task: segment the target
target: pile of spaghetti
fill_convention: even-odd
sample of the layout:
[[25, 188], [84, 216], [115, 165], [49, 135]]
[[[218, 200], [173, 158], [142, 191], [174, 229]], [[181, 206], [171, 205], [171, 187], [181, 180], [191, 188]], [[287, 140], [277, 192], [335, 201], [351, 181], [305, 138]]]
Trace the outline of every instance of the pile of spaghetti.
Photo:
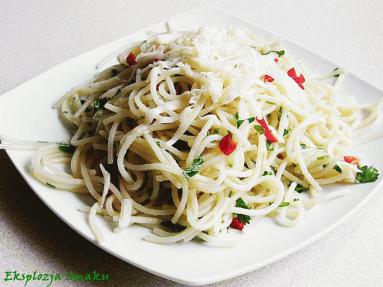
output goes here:
[[[58, 101], [57, 108], [62, 119], [75, 130], [69, 144], [48, 144], [40, 143], [32, 159], [33, 175], [43, 183], [58, 189], [89, 193], [94, 199], [94, 204], [83, 209], [89, 216], [90, 225], [99, 242], [104, 238], [97, 224], [97, 214], [114, 222], [116, 232], [133, 224], [140, 224], [153, 230], [144, 239], [158, 243], [169, 243], [197, 238], [212, 244], [219, 244], [220, 234], [227, 234], [229, 227], [241, 230], [252, 220], [268, 216], [285, 226], [294, 226], [302, 220], [306, 209], [315, 204], [323, 185], [339, 182], [351, 183], [376, 181], [379, 173], [375, 168], [361, 165], [358, 158], [347, 153], [354, 131], [371, 124], [379, 114], [379, 105], [341, 105], [337, 98], [337, 89], [343, 77], [342, 69], [337, 69], [326, 75], [314, 76], [291, 57], [278, 41], [263, 38], [240, 29], [202, 28], [195, 31], [172, 32], [153, 35], [143, 42], [131, 46], [118, 56], [119, 63], [104, 70], [87, 83], [72, 90]], [[322, 78], [332, 78], [335, 83], [330, 85]]]

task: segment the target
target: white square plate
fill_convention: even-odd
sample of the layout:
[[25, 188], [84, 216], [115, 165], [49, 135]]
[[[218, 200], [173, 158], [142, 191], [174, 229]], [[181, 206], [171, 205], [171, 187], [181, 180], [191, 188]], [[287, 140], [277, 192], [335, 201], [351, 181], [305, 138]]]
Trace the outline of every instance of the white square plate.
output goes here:
[[[101, 218], [98, 219], [106, 239], [102, 245], [97, 244], [89, 228], [86, 215], [78, 211], [79, 207], [83, 206], [88, 197], [48, 188], [35, 180], [28, 171], [30, 152], [8, 151], [10, 157], [16, 167], [27, 182], [44, 203], [64, 221], [80, 234], [106, 251], [138, 267], [155, 274], [178, 282], [195, 285], [211, 283], [237, 276], [256, 269], [286, 256], [312, 242], [335, 227], [365, 202], [374, 192], [381, 181], [363, 185], [339, 185], [326, 188], [324, 193], [330, 193], [334, 190], [349, 189], [353, 192], [349, 195], [318, 206], [310, 210], [302, 224], [293, 228], [283, 228], [266, 219], [256, 225], [250, 226], [245, 234], [236, 235], [240, 243], [236, 248], [212, 248], [193, 242], [181, 244], [164, 245], [152, 244], [141, 239], [150, 231], [140, 227], [134, 226], [116, 234], [111, 231], [111, 225]], [[160, 23], [76, 57], [34, 78], [0, 97], [0, 133], [21, 139], [55, 141], [65, 141], [69, 139], [69, 133], [59, 120], [55, 110], [51, 108], [57, 99], [71, 88], [87, 80], [95, 73], [95, 64], [126, 44], [145, 38], [145, 31], [165, 31], [165, 23]], [[218, 26], [235, 26], [246, 27], [258, 34], [271, 34], [237, 18], [210, 7], [202, 7], [169, 19], [173, 29], [185, 29], [196, 28], [203, 25]], [[376, 101], [383, 93], [355, 76], [348, 74], [341, 89], [342, 93], [359, 98], [364, 103]], [[332, 70], [336, 65], [288, 41], [284, 41], [285, 47], [312, 71], [318, 73]], [[381, 139], [364, 145], [357, 153], [365, 161], [383, 171], [383, 153], [377, 152], [382, 143]]]

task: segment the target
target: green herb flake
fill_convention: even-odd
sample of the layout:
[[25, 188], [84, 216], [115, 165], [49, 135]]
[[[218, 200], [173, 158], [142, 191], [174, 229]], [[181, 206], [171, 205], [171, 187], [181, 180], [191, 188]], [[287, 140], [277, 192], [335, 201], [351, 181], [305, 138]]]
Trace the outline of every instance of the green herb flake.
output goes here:
[[188, 167], [184, 170], [183, 175], [188, 179], [189, 179], [197, 174], [198, 174], [202, 164], [203, 164], [203, 159], [199, 157], [199, 158], [194, 159], [192, 165]]
[[307, 145], [303, 143], [301, 144], [300, 145], [302, 149], [306, 149], [307, 147]]
[[57, 187], [49, 183], [46, 183], [46, 185], [52, 188], [56, 188]]
[[336, 165], [332, 168], [335, 170], [339, 173], [342, 173], [342, 170], [339, 165]]
[[161, 147], [161, 145], [160, 141], [156, 141], [157, 146], [160, 147]]
[[[247, 215], [237, 214], [236, 215], [242, 223], [246, 224], [249, 223], [251, 218]], [[249, 208], [243, 200], [242, 198], [238, 198], [236, 201], [236, 207], [242, 208], [245, 209], [249, 209]]]
[[233, 194], [232, 191], [230, 191], [228, 197], [230, 198], [232, 195]]
[[239, 119], [239, 115], [237, 111], [234, 116], [234, 117], [237, 121]]
[[337, 72], [337, 73], [333, 75], [333, 77], [338, 78], [339, 76], [342, 72], [342, 70], [338, 67], [337, 67], [331, 71], [336, 72]]
[[319, 160], [322, 160], [327, 158], [327, 155], [322, 155], [324, 156], [320, 156], [315, 159]]
[[237, 123], [236, 124], [238, 129], [244, 121], [242, 118], [241, 120], [237, 120]]
[[266, 55], [270, 53], [276, 53], [278, 56], [279, 57], [283, 56], [285, 54], [285, 50], [278, 50], [280, 51], [274, 50], [272, 50], [263, 55]]
[[288, 202], [282, 202], [281, 205], [280, 203], [278, 207], [285, 207], [289, 206], [290, 203]]
[[365, 183], [374, 182], [378, 179], [379, 173], [379, 172], [375, 167], [371, 166], [369, 167], [365, 165], [365, 166], [359, 168], [360, 172], [357, 172], [355, 179], [357, 183]]
[[273, 144], [268, 141], [266, 141], [266, 146], [267, 150], [271, 150], [270, 151], [274, 150], [274, 148]]
[[246, 120], [250, 123], [254, 122], [255, 120], [255, 118], [254, 117], [250, 117], [246, 119], [244, 120], [245, 119], [238, 119], [238, 114], [237, 112], [235, 116], [237, 120], [237, 128], [239, 128], [245, 120]]
[[61, 144], [58, 144], [58, 149], [63, 152], [67, 153], [72, 154], [75, 152], [76, 148], [76, 147], [70, 144], [63, 143], [59, 143]]
[[264, 132], [264, 128], [263, 127], [259, 125], [255, 125], [254, 127], [257, 132], [261, 134], [265, 133]]
[[300, 184], [297, 184], [296, 188], [295, 186], [295, 191], [299, 193], [305, 192], [309, 190], [309, 189], [305, 187]]
[[214, 129], [214, 134], [219, 134], [219, 130], [218, 129]]
[[229, 162], [227, 165], [231, 168], [233, 167], [233, 163]]
[[289, 129], [284, 129], [283, 136], [285, 136], [289, 133]]
[[236, 201], [236, 207], [247, 209], [249, 209], [248, 207], [242, 198], [238, 198]]
[[271, 105], [275, 105], [275, 103], [270, 101], [269, 101], [264, 102]]
[[300, 200], [298, 198], [294, 198], [293, 201], [295, 202]]
[[263, 176], [270, 176], [274, 174], [270, 171], [264, 171], [262, 175]]
[[103, 109], [108, 100], [107, 98], [99, 98], [95, 100], [94, 105], [95, 112], [99, 111], [99, 110]]

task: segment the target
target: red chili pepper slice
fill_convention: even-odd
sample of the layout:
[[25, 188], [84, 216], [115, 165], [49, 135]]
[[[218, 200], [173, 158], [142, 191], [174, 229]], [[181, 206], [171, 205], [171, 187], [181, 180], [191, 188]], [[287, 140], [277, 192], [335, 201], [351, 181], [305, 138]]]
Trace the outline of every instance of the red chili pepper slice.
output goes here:
[[242, 223], [238, 217], [234, 217], [232, 220], [232, 221], [230, 225], [230, 227], [235, 229], [240, 230], [242, 231], [244, 227], [244, 223]]
[[344, 156], [344, 161], [348, 163], [359, 165], [360, 161], [360, 159], [354, 156]]
[[228, 156], [229, 155], [236, 149], [237, 143], [232, 139], [232, 135], [233, 134], [229, 133], [227, 135], [222, 138], [219, 144], [219, 148], [224, 154]]
[[271, 76], [266, 74], [265, 76], [264, 74], [264, 80], [265, 84], [267, 82], [273, 82], [274, 80], [275, 79]]
[[303, 75], [304, 74], [300, 74], [300, 76], [296, 77], [296, 81], [301, 82], [299, 83], [304, 83], [305, 81], [305, 79]]
[[130, 65], [128, 66], [131, 66], [137, 64], [136, 57], [134, 53], [130, 52], [127, 57], [126, 59], [128, 64]]
[[305, 78], [304, 78], [303, 74], [300, 74], [298, 77], [294, 68], [292, 68], [287, 71], [288, 76], [289, 76], [298, 84], [301, 89], [304, 89], [303, 83], [305, 82]]
[[274, 143], [278, 141], [276, 137], [273, 135], [264, 119], [260, 119], [256, 118], [257, 122], [263, 127], [265, 136], [266, 138], [270, 143]]
[[278, 58], [274, 58], [274, 60], [277, 64], [279, 60], [278, 59]]
[[290, 76], [292, 78], [296, 78], [297, 77], [296, 72], [294, 68], [292, 68], [287, 71], [288, 76]]

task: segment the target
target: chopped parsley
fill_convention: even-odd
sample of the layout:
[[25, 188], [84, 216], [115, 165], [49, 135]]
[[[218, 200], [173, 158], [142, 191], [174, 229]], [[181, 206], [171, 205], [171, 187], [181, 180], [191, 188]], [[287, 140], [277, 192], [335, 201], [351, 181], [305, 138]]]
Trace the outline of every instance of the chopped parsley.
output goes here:
[[295, 191], [299, 193], [305, 192], [308, 191], [308, 188], [305, 187], [300, 184], [297, 184], [296, 188], [295, 186]]
[[279, 57], [283, 56], [285, 54], [285, 50], [278, 50], [280, 51], [274, 50], [272, 50], [263, 55], [266, 55], [270, 53], [276, 53], [278, 56]]
[[342, 173], [342, 169], [338, 166], [340, 165], [336, 165], [332, 168], [335, 170], [339, 173]]
[[274, 149], [273, 144], [268, 141], [266, 141], [266, 146], [267, 150], [273, 151], [272, 150]]
[[160, 141], [156, 141], [157, 146], [160, 147], [161, 147], [161, 145]]
[[377, 169], [375, 167], [371, 166], [369, 167], [365, 165], [365, 166], [358, 168], [362, 171], [357, 173], [355, 178], [357, 183], [364, 183], [375, 182], [377, 179], [379, 175], [379, 173]]
[[293, 201], [295, 202], [300, 200], [298, 198], [294, 198]]
[[219, 134], [219, 130], [217, 129], [212, 130], [214, 131], [214, 134]]
[[249, 123], [250, 123], [254, 122], [255, 118], [253, 117], [252, 117], [245, 119], [238, 119], [238, 115], [236, 114], [237, 115], [236, 120], [237, 118], [237, 122], [236, 125], [237, 123], [237, 128], [239, 128], [246, 119]]
[[289, 129], [284, 129], [283, 136], [285, 136], [289, 133]]
[[254, 127], [257, 132], [261, 134], [265, 133], [264, 132], [264, 128], [263, 127], [259, 125], [255, 125]]
[[56, 188], [57, 187], [47, 182], [46, 185], [52, 188]]
[[237, 111], [234, 116], [234, 117], [237, 121], [239, 119], [239, 115]]
[[194, 159], [192, 165], [188, 167], [184, 170], [183, 175], [188, 179], [189, 179], [197, 174], [198, 174], [202, 164], [203, 164], [203, 159], [199, 157], [199, 158]]
[[104, 107], [108, 100], [107, 98], [99, 98], [95, 100], [94, 104], [94, 108], [96, 112], [104, 108]]
[[[250, 216], [247, 215], [237, 214], [236, 215], [241, 222], [245, 224], [249, 223], [250, 221]], [[249, 208], [243, 200], [242, 198], [238, 198], [236, 201], [236, 207], [242, 208], [245, 209], [249, 209]]]
[[63, 152], [73, 154], [75, 152], [76, 148], [76, 147], [70, 144], [61, 143], [59, 144], [58, 145], [58, 149]]
[[236, 123], [237, 127], [238, 129], [245, 120], [241, 119], [239, 121], [238, 119]]
[[282, 202], [281, 205], [280, 203], [278, 207], [285, 207], [289, 206], [290, 203], [288, 202]]
[[270, 176], [274, 174], [270, 171], [264, 171], [262, 175], [263, 176], [269, 176], [270, 174]]
[[336, 69], [332, 69], [334, 70], [332, 71], [337, 73], [333, 75], [333, 77], [338, 78], [341, 73], [342, 75], [342, 70], [338, 67], [334, 68]]
[[307, 145], [303, 143], [300, 144], [300, 145], [302, 149], [306, 149], [307, 147]]

